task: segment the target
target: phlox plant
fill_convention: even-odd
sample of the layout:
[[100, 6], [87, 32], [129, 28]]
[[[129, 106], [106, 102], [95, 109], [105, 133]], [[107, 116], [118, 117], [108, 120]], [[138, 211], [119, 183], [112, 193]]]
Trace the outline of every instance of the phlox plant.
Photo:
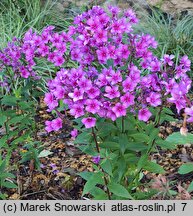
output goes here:
[[190, 61], [186, 55], [176, 59], [174, 55], [164, 54], [161, 59], [154, 55], [152, 50], [157, 48], [158, 44], [152, 35], [134, 34], [132, 27], [139, 21], [131, 8], [123, 11], [114, 6], [109, 6], [107, 11], [97, 5], [91, 9], [74, 18], [74, 23], [69, 27], [68, 32], [55, 33], [53, 26], [46, 27], [40, 35], [30, 29], [24, 36], [22, 40], [15, 39], [7, 48], [0, 53], [1, 68], [12, 67], [15, 75], [28, 79], [32, 77], [38, 79], [35, 69], [38, 59], [42, 58], [53, 64], [57, 71], [55, 78], [48, 81], [48, 91], [45, 95], [44, 100], [48, 107], [48, 112], [53, 112], [58, 116], [54, 119], [45, 123], [47, 132], [60, 130], [63, 125], [63, 120], [66, 116], [67, 110], [74, 118], [74, 128], [71, 133], [76, 143], [81, 144], [79, 148], [85, 153], [93, 156], [94, 173], [84, 172], [79, 174], [87, 181], [83, 191], [83, 195], [88, 194], [95, 199], [144, 199], [151, 195], [152, 191], [141, 193], [142, 187], [143, 169], [156, 173], [164, 173], [163, 167], [149, 160], [149, 156], [158, 146], [162, 148], [174, 148], [171, 143], [162, 139], [158, 136], [159, 130], [157, 126], [165, 120], [173, 120], [173, 112], [168, 108], [174, 104], [179, 115], [183, 111], [185, 118], [183, 127], [186, 128], [186, 121], [193, 122], [193, 107], [187, 95], [191, 87], [191, 80], [186, 73], [190, 71]]

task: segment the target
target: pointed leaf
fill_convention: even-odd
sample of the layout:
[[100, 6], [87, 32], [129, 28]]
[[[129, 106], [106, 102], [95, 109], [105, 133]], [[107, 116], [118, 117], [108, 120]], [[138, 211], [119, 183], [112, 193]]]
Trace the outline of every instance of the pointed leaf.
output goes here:
[[187, 190], [189, 193], [193, 191], [193, 181], [192, 181], [189, 186]]
[[146, 162], [146, 163], [143, 167], [144, 169], [151, 172], [156, 173], [162, 174], [166, 172], [165, 171], [163, 168], [164, 167], [162, 167], [158, 164], [151, 161], [150, 161]]
[[104, 159], [106, 160], [103, 160], [101, 164], [100, 164], [104, 171], [111, 176], [113, 175], [112, 172], [112, 167], [111, 163], [109, 159]]
[[193, 163], [188, 163], [181, 165], [178, 172], [180, 174], [186, 174], [192, 172], [193, 172]]
[[96, 184], [104, 184], [103, 175], [101, 172], [96, 172], [98, 173], [94, 173], [89, 179], [86, 183], [83, 190], [83, 194], [81, 195], [84, 195], [92, 190]]
[[116, 183], [112, 182], [108, 184], [108, 187], [110, 191], [111, 192], [115, 195], [121, 197], [122, 197], [130, 199], [134, 199], [132, 197], [126, 189], [126, 188], [121, 185], [122, 184], [118, 184]]
[[167, 137], [166, 141], [171, 142], [175, 144], [182, 144], [193, 143], [193, 134], [189, 133], [188, 132], [187, 136], [181, 135], [180, 132], [177, 132], [173, 133]]

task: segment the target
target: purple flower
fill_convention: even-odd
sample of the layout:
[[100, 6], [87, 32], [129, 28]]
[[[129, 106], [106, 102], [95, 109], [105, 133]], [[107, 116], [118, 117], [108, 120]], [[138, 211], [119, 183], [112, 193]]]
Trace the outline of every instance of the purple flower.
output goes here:
[[39, 54], [43, 57], [47, 56], [49, 53], [49, 46], [47, 46], [43, 44], [41, 45], [40, 46], [38, 49]]
[[110, 98], [111, 99], [116, 98], [120, 96], [120, 92], [119, 91], [118, 86], [112, 86], [114, 87], [106, 86], [105, 88], [105, 92], [108, 94], [104, 94], [104, 96]]
[[53, 170], [54, 169], [57, 167], [56, 164], [52, 163], [51, 162], [50, 166]]
[[80, 50], [80, 49], [75, 48], [75, 50], [74, 48], [71, 52], [71, 56], [72, 60], [79, 61], [77, 62], [81, 61], [83, 55], [82, 54]]
[[55, 169], [51, 172], [55, 175], [57, 175], [59, 172], [59, 170]]
[[115, 114], [117, 118], [119, 117], [127, 115], [126, 114], [126, 110], [125, 106], [120, 103], [117, 103], [112, 109], [112, 110]]
[[189, 69], [191, 65], [191, 61], [187, 58], [189, 57], [185, 55], [186, 56], [183, 56], [180, 60], [180, 64], [185, 68]]
[[153, 61], [152, 61], [150, 65], [150, 69], [152, 72], [156, 72], [160, 71], [161, 63], [157, 60]]
[[46, 93], [45, 96], [44, 101], [48, 106], [50, 110], [52, 110], [56, 107], [58, 106], [58, 102], [54, 99], [54, 97], [52, 93]]
[[107, 78], [109, 82], [111, 82], [112, 85], [114, 85], [122, 81], [122, 77], [120, 71], [116, 72], [112, 71], [111, 75], [109, 75], [111, 76]]
[[96, 51], [97, 53], [98, 58], [101, 63], [105, 63], [109, 57], [108, 50], [106, 47], [102, 47], [102, 48]]
[[46, 121], [45, 124], [46, 125], [45, 129], [49, 134], [49, 132], [53, 131], [52, 124], [52, 122], [50, 121]]
[[98, 30], [100, 27], [101, 26], [98, 19], [96, 19], [94, 20], [93, 18], [89, 18], [91, 19], [88, 19], [87, 23], [89, 26], [90, 30], [94, 31], [98, 31]]
[[97, 113], [97, 112], [100, 108], [100, 104], [98, 100], [94, 99], [88, 99], [86, 102], [86, 111], [87, 111], [93, 114]]
[[78, 82], [78, 84], [81, 89], [81, 90], [85, 91], [90, 89], [92, 86], [92, 82], [84, 77]]
[[60, 118], [55, 119], [53, 120], [51, 125], [54, 131], [57, 131], [62, 128], [62, 119]]
[[113, 34], [121, 34], [123, 31], [123, 27], [120, 21], [115, 21], [115, 23], [114, 21], [112, 25], [111, 32]]
[[95, 126], [96, 122], [96, 118], [90, 117], [86, 118], [83, 118], [82, 121], [83, 125], [84, 124], [86, 128], [91, 128]]
[[168, 64], [169, 66], [173, 66], [174, 62], [171, 60], [175, 58], [175, 56], [173, 55], [168, 55], [166, 54], [164, 55], [162, 61], [163, 59], [164, 64]]
[[152, 114], [151, 113], [147, 108], [142, 108], [144, 109], [139, 110], [138, 117], [138, 119], [143, 121], [147, 122]]
[[73, 129], [70, 134], [72, 134], [70, 135], [74, 138], [76, 138], [78, 134], [78, 130], [77, 129]]
[[177, 85], [177, 87], [172, 89], [171, 94], [172, 97], [167, 99], [168, 102], [173, 103], [176, 105], [177, 111], [179, 114], [180, 112], [180, 110], [184, 108], [186, 108], [186, 101], [185, 97], [187, 90], [186, 86], [182, 83], [181, 84], [183, 85], [178, 84], [180, 85]]
[[118, 53], [119, 57], [124, 58], [122, 59], [127, 59], [129, 56], [130, 52], [128, 46], [129, 45], [125, 45], [121, 44], [118, 49]]
[[131, 94], [129, 93], [127, 93], [120, 98], [120, 99], [124, 107], [127, 108], [135, 103], [134, 100], [135, 97]]
[[62, 66], [62, 65], [64, 62], [65, 61], [63, 57], [59, 55], [57, 56], [55, 56], [54, 61], [54, 65], [57, 66]]
[[128, 91], [133, 91], [135, 89], [136, 85], [136, 84], [130, 77], [126, 77], [128, 78], [122, 82], [123, 90], [126, 94]]
[[107, 31], [106, 31], [102, 29], [97, 29], [99, 30], [95, 32], [94, 36], [96, 40], [97, 43], [102, 43], [107, 42]]
[[94, 156], [92, 157], [93, 163], [98, 164], [99, 164], [100, 160], [100, 155], [96, 156]]
[[54, 97], [55, 95], [56, 99], [60, 100], [60, 99], [64, 98], [65, 91], [64, 88], [60, 87], [62, 86], [57, 86], [54, 92]]
[[85, 114], [84, 109], [84, 107], [77, 104], [75, 104], [71, 107], [70, 112], [70, 114], [74, 116], [76, 118], [78, 118], [84, 115]]
[[74, 92], [68, 94], [70, 98], [72, 98], [75, 103], [77, 101], [83, 99], [83, 92], [84, 94], [83, 90], [75, 88], [74, 91]]
[[161, 95], [157, 93], [151, 92], [149, 96], [149, 97], [146, 98], [146, 100], [151, 106], [156, 107], [160, 105], [161, 105], [162, 101], [161, 103]]
[[89, 98], [93, 99], [100, 95], [100, 90], [99, 89], [95, 87], [90, 87], [92, 88], [89, 88], [86, 92]]
[[186, 120], [189, 122], [193, 122], [193, 105], [191, 108], [187, 108], [185, 109], [185, 113], [191, 117]]

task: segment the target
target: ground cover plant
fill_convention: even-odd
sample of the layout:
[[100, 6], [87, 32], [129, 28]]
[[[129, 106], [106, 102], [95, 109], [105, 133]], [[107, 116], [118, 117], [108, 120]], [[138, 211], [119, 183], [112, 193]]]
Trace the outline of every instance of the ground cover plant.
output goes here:
[[[92, 199], [148, 199], [157, 193], [158, 187], [150, 187], [147, 183], [144, 189], [143, 181], [145, 170], [157, 174], [163, 174], [165, 171], [162, 166], [151, 160], [151, 154], [161, 149], [175, 149], [177, 144], [184, 144], [188, 141], [192, 142], [192, 134], [188, 133], [187, 124], [193, 121], [193, 106], [188, 93], [191, 88], [191, 80], [189, 75], [191, 63], [187, 55], [176, 55], [164, 53], [160, 56], [153, 51], [158, 48], [158, 44], [153, 36], [142, 32], [134, 33], [133, 26], [137, 24], [138, 20], [134, 12], [130, 9], [123, 11], [114, 6], [109, 6], [107, 11], [97, 5], [93, 8], [75, 17], [73, 24], [69, 26], [68, 30], [58, 32], [54, 26], [47, 26], [40, 32], [33, 29], [28, 30], [21, 38], [14, 38], [0, 53], [0, 66], [3, 80], [1, 90], [3, 96], [1, 100], [1, 125], [6, 129], [5, 134], [1, 139], [1, 148], [3, 153], [0, 168], [3, 173], [1, 180], [1, 187], [16, 187], [16, 185], [8, 180], [14, 176], [6, 171], [12, 150], [24, 143], [27, 150], [23, 152], [21, 162], [31, 161], [37, 170], [41, 168], [40, 159], [53, 153], [43, 149], [37, 140], [37, 131], [35, 117], [35, 103], [46, 90], [44, 101], [48, 107], [47, 111], [51, 113], [52, 119], [45, 121], [45, 129], [48, 133], [62, 129], [69, 114], [73, 117], [73, 129], [70, 135], [83, 153], [92, 157], [93, 172], [80, 172], [79, 174], [86, 182], [81, 196], [87, 196]], [[166, 121], [175, 121], [175, 115], [170, 106], [175, 106], [176, 115], [183, 117], [183, 124], [179, 132], [171, 134], [166, 140], [160, 138], [158, 126]], [[185, 174], [193, 171], [191, 163], [181, 166], [179, 173]], [[163, 196], [171, 196], [175, 193], [168, 184]], [[41, 66], [42, 62], [52, 68], [52, 74], [48, 77], [46, 68]], [[42, 85], [42, 81], [47, 83], [47, 89]]]

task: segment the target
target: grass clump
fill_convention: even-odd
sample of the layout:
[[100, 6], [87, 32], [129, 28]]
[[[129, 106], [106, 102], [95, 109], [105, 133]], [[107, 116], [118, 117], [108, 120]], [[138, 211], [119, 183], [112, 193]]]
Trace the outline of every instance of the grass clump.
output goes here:
[[163, 53], [174, 54], [177, 56], [182, 55], [188, 55], [193, 62], [193, 17], [189, 15], [181, 16], [174, 18], [170, 15], [163, 12], [157, 9], [151, 9], [152, 13], [150, 14], [140, 14], [143, 18], [139, 24], [136, 29], [136, 31], [138, 31], [150, 34], [154, 36], [158, 42], [159, 44], [159, 48], [155, 50], [157, 55], [162, 56]]

